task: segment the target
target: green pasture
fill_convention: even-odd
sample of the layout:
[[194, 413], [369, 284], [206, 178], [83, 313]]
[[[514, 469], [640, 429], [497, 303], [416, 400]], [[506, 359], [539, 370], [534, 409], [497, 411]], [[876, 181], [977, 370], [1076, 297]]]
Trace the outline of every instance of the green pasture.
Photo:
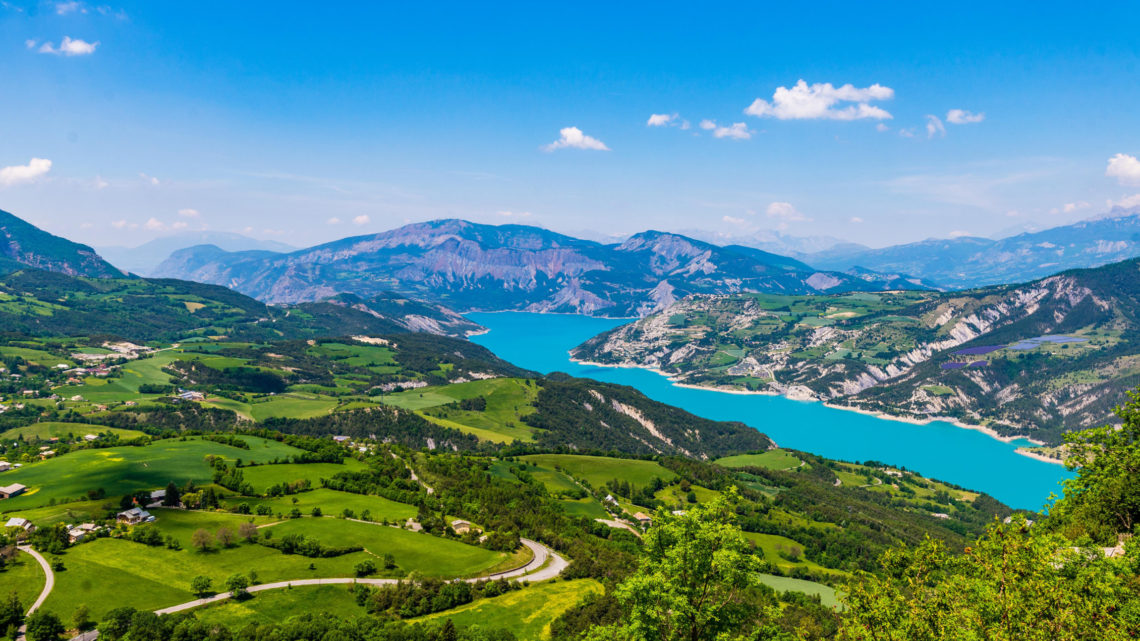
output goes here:
[[757, 454], [747, 454], [724, 457], [715, 461], [719, 465], [732, 468], [741, 467], [756, 467], [777, 470], [784, 470], [799, 467], [802, 461], [794, 455], [785, 450], [775, 449]]
[[57, 422], [42, 422], [26, 426], [10, 429], [0, 434], [0, 440], [15, 440], [21, 436], [26, 440], [34, 439], [47, 440], [54, 438], [66, 439], [70, 433], [76, 440], [88, 434], [97, 435], [107, 433], [113, 434], [122, 439], [131, 439], [146, 435], [139, 431], [79, 423]]
[[654, 477], [659, 477], [666, 481], [672, 480], [677, 475], [653, 461], [630, 459], [618, 459], [594, 456], [559, 454], [541, 454], [525, 456], [519, 458], [553, 471], [556, 466], [566, 471], [575, 477], [587, 480], [595, 488], [600, 488], [609, 481], [616, 479], [628, 481], [632, 486], [639, 487], [648, 485]]
[[780, 593], [791, 592], [800, 592], [811, 596], [819, 595], [823, 605], [834, 608], [839, 606], [838, 593], [834, 588], [820, 583], [805, 580], [766, 574], [760, 574], [760, 581]]
[[563, 499], [559, 501], [567, 515], [572, 516], [583, 516], [593, 519], [606, 519], [611, 518], [609, 514], [599, 502], [591, 497], [581, 499]]
[[257, 491], [262, 492], [269, 487], [280, 483], [284, 484], [306, 479], [310, 481], [313, 487], [319, 487], [321, 478], [330, 478], [338, 473], [346, 471], [357, 471], [367, 468], [366, 464], [351, 458], [346, 458], [343, 464], [329, 463], [299, 463], [260, 465], [242, 468], [244, 480], [252, 485]]
[[[812, 571], [839, 574], [845, 574], [840, 571], [825, 568], [807, 559], [804, 555], [804, 546], [789, 538], [777, 535], [748, 532], [743, 535], [758, 548], [765, 560], [787, 572], [799, 566]], [[781, 552], [798, 557], [798, 560], [793, 561], [780, 556]]]
[[290, 393], [270, 397], [266, 400], [259, 400], [248, 404], [250, 414], [254, 420], [260, 421], [270, 418], [294, 418], [299, 419], [312, 418], [329, 414], [337, 405], [338, 401], [333, 398], [310, 394]]
[[578, 580], [550, 582], [533, 585], [492, 598], [478, 600], [460, 607], [414, 619], [415, 622], [451, 620], [458, 627], [478, 626], [484, 629], [506, 628], [512, 631], [520, 641], [539, 641], [550, 638], [550, 623], [591, 594], [602, 594], [603, 586], [594, 579], [576, 579]]
[[26, 553], [18, 552], [13, 563], [7, 564], [4, 570], [0, 570], [0, 599], [6, 599], [13, 591], [17, 594], [25, 611], [31, 606], [42, 590], [45, 584], [46, 578], [42, 569], [36, 560]]
[[374, 555], [392, 554], [399, 568], [408, 572], [417, 571], [424, 575], [450, 577], [475, 576], [507, 559], [508, 555], [450, 540], [388, 526], [331, 518], [303, 518], [285, 521], [269, 528], [275, 537], [298, 533], [317, 539], [323, 544], [331, 546], [361, 545]]
[[199, 620], [237, 630], [251, 623], [280, 623], [300, 614], [309, 614], [339, 618], [349, 618], [366, 614], [365, 608], [356, 604], [353, 585], [298, 586], [256, 593], [252, 599], [242, 601], [230, 600], [193, 610]]
[[363, 511], [368, 510], [372, 521], [404, 521], [417, 515], [417, 509], [413, 506], [376, 496], [354, 494], [323, 488], [287, 496], [272, 498], [232, 497], [226, 500], [227, 505], [248, 504], [254, 512], [259, 505], [268, 505], [275, 514], [287, 514], [294, 508], [298, 509], [304, 514], [310, 514], [314, 507], [319, 507], [324, 515], [340, 515], [346, 508], [352, 510], [358, 519]]
[[10, 346], [0, 346], [0, 355], [5, 356], [17, 356], [30, 363], [53, 369], [57, 365], [62, 364], [66, 364], [70, 366], [74, 366], [73, 361], [56, 355], [46, 351], [24, 347]]

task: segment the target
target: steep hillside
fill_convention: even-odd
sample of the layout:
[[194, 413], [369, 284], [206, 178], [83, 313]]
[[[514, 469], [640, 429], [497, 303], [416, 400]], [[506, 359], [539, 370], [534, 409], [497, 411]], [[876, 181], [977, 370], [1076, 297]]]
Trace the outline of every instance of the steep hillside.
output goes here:
[[919, 417], [951, 417], [974, 423], [986, 423], [1002, 434], [1024, 434], [1054, 443], [1065, 430], [1110, 422], [1112, 407], [1123, 401], [1125, 392], [1140, 384], [1140, 261], [1132, 260], [1095, 269], [1070, 271], [1025, 285], [996, 287], [957, 293], [905, 292], [809, 297], [787, 297], [764, 295], [700, 296], [683, 300], [660, 313], [596, 337], [574, 350], [577, 359], [659, 368], [689, 383], [776, 393]]
[[284, 255], [265, 252], [225, 252], [212, 245], [177, 251], [155, 271], [160, 275], [225, 285], [265, 301], [288, 303], [320, 299], [346, 292], [367, 298], [391, 290], [442, 303], [459, 310], [517, 310], [582, 313], [611, 316], [645, 315], [693, 293], [774, 292], [796, 294], [923, 287], [919, 282], [905, 277], [818, 271], [795, 260], [745, 247], [720, 247], [674, 234], [651, 231], [638, 234], [620, 244], [604, 245], [532, 227], [515, 225], [487, 226], [452, 219], [406, 226], [389, 232], [345, 239]]
[[1107, 216], [1073, 224], [996, 240], [972, 237], [930, 240], [878, 249], [838, 247], [815, 253], [797, 256], [822, 269], [844, 270], [857, 266], [880, 272], [900, 272], [920, 277], [950, 288], [965, 288], [1028, 281], [1067, 269], [1095, 267], [1140, 256], [1140, 212], [1115, 210]]
[[435, 305], [409, 302], [415, 312], [406, 316], [391, 298], [381, 298], [373, 310], [370, 301], [359, 301], [349, 307], [343, 300], [310, 302], [292, 306], [271, 306], [223, 287], [170, 279], [80, 278], [47, 271], [23, 270], [0, 277], [0, 325], [4, 331], [30, 335], [69, 335], [110, 334], [133, 340], [175, 340], [195, 336], [223, 335], [248, 339], [262, 339], [361, 334], [370, 335], [422, 331], [461, 336], [480, 330], [479, 326]]
[[121, 277], [123, 273], [105, 261], [91, 248], [48, 233], [5, 211], [0, 210], [0, 273], [7, 273], [27, 267], [71, 275], [98, 278]]

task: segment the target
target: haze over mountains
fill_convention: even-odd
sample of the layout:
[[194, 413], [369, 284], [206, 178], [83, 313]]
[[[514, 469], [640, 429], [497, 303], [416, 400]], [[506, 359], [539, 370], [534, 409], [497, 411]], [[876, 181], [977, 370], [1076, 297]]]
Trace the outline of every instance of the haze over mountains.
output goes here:
[[818, 271], [800, 261], [741, 246], [720, 247], [675, 234], [647, 230], [620, 243], [608, 245], [570, 237], [536, 227], [516, 225], [489, 226], [458, 220], [443, 220], [414, 224], [378, 234], [348, 238], [287, 254], [264, 252], [227, 252], [209, 245], [178, 251], [156, 269], [156, 275], [221, 284], [269, 302], [294, 302], [319, 299], [345, 292], [368, 297], [379, 291], [398, 291], [448, 305], [458, 310], [520, 310], [622, 316], [645, 315], [690, 294], [763, 291], [793, 294], [925, 287], [923, 283], [902, 275]]
[[100, 255], [120, 269], [144, 276], [152, 275], [153, 270], [174, 252], [192, 246], [210, 244], [230, 252], [256, 250], [287, 252], [297, 249], [291, 245], [271, 240], [254, 239], [238, 233], [221, 231], [194, 231], [156, 238], [136, 247], [112, 246], [104, 246], [96, 248]]

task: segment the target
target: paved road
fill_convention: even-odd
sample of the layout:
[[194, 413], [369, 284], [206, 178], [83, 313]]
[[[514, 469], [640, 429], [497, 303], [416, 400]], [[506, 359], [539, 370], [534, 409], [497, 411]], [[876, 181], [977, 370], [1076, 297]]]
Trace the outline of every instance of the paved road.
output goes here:
[[[18, 549], [32, 556], [40, 565], [46, 576], [45, 586], [36, 600], [26, 612], [26, 616], [29, 616], [37, 610], [47, 599], [54, 587], [55, 580], [54, 573], [46, 559], [35, 550], [29, 546], [19, 546]], [[23, 639], [26, 631], [26, 626], [22, 626], [18, 629], [17, 636], [17, 640]]]
[[[509, 578], [524, 582], [535, 582], [551, 579], [561, 574], [569, 564], [564, 558], [549, 548], [537, 542], [527, 539], [521, 539], [521, 543], [531, 549], [534, 554], [532, 560], [522, 567], [494, 574], [463, 580], [470, 583], [492, 579]], [[302, 579], [262, 584], [249, 587], [248, 592], [253, 593], [296, 586], [340, 584], [393, 585], [397, 583], [397, 579], [354, 578], [330, 578]], [[155, 611], [156, 614], [163, 615], [187, 610], [232, 598], [232, 592], [224, 592], [205, 598], [195, 600]]]

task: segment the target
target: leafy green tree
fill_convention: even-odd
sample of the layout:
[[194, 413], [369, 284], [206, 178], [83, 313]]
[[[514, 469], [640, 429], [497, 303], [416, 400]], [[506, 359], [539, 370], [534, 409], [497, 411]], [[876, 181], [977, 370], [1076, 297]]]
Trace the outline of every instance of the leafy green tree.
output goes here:
[[98, 625], [99, 635], [100, 639], [106, 641], [115, 641], [125, 636], [129, 631], [132, 619], [137, 612], [134, 608], [128, 607], [120, 607], [112, 610], [106, 613]]
[[176, 483], [170, 482], [166, 487], [166, 492], [162, 504], [165, 506], [177, 507], [181, 502], [180, 493]]
[[615, 589], [615, 596], [629, 611], [622, 624], [594, 628], [588, 637], [592, 641], [619, 639], [633, 641], [684, 641], [758, 639], [770, 634], [769, 626], [775, 615], [774, 607], [757, 591], [760, 562], [751, 552], [750, 545], [735, 522], [734, 504], [738, 499], [735, 489], [731, 488], [724, 495], [705, 505], [696, 507], [681, 515], [672, 515], [660, 509], [646, 536], [638, 570]]
[[38, 610], [26, 619], [26, 638], [30, 641], [55, 641], [66, 631], [64, 626], [58, 617], [49, 611]]
[[246, 575], [240, 574], [232, 574], [226, 581], [226, 588], [232, 593], [234, 598], [239, 600], [249, 596], [247, 589], [250, 584], [250, 580]]
[[93, 623], [90, 619], [90, 613], [88, 608], [85, 604], [81, 604], [75, 611], [72, 618], [72, 624], [75, 629], [81, 632], [85, 631], [91, 628]]
[[22, 624], [24, 617], [24, 608], [20, 601], [17, 593], [13, 591], [9, 593], [8, 597], [0, 602], [0, 634], [5, 633], [10, 629], [14, 630]]
[[1140, 394], [1129, 392], [1129, 402], [1114, 410], [1122, 422], [1121, 427], [1107, 426], [1066, 434], [1067, 450], [1066, 467], [1078, 472], [1077, 477], [1064, 481], [1064, 498], [1052, 511], [1052, 522], [1072, 537], [1087, 534], [1101, 543], [1115, 544], [1117, 533], [1132, 533], [1140, 521]]
[[211, 591], [212, 580], [208, 577], [200, 575], [193, 578], [191, 584], [191, 588], [193, 593], [200, 598], [203, 598], [208, 595]]

